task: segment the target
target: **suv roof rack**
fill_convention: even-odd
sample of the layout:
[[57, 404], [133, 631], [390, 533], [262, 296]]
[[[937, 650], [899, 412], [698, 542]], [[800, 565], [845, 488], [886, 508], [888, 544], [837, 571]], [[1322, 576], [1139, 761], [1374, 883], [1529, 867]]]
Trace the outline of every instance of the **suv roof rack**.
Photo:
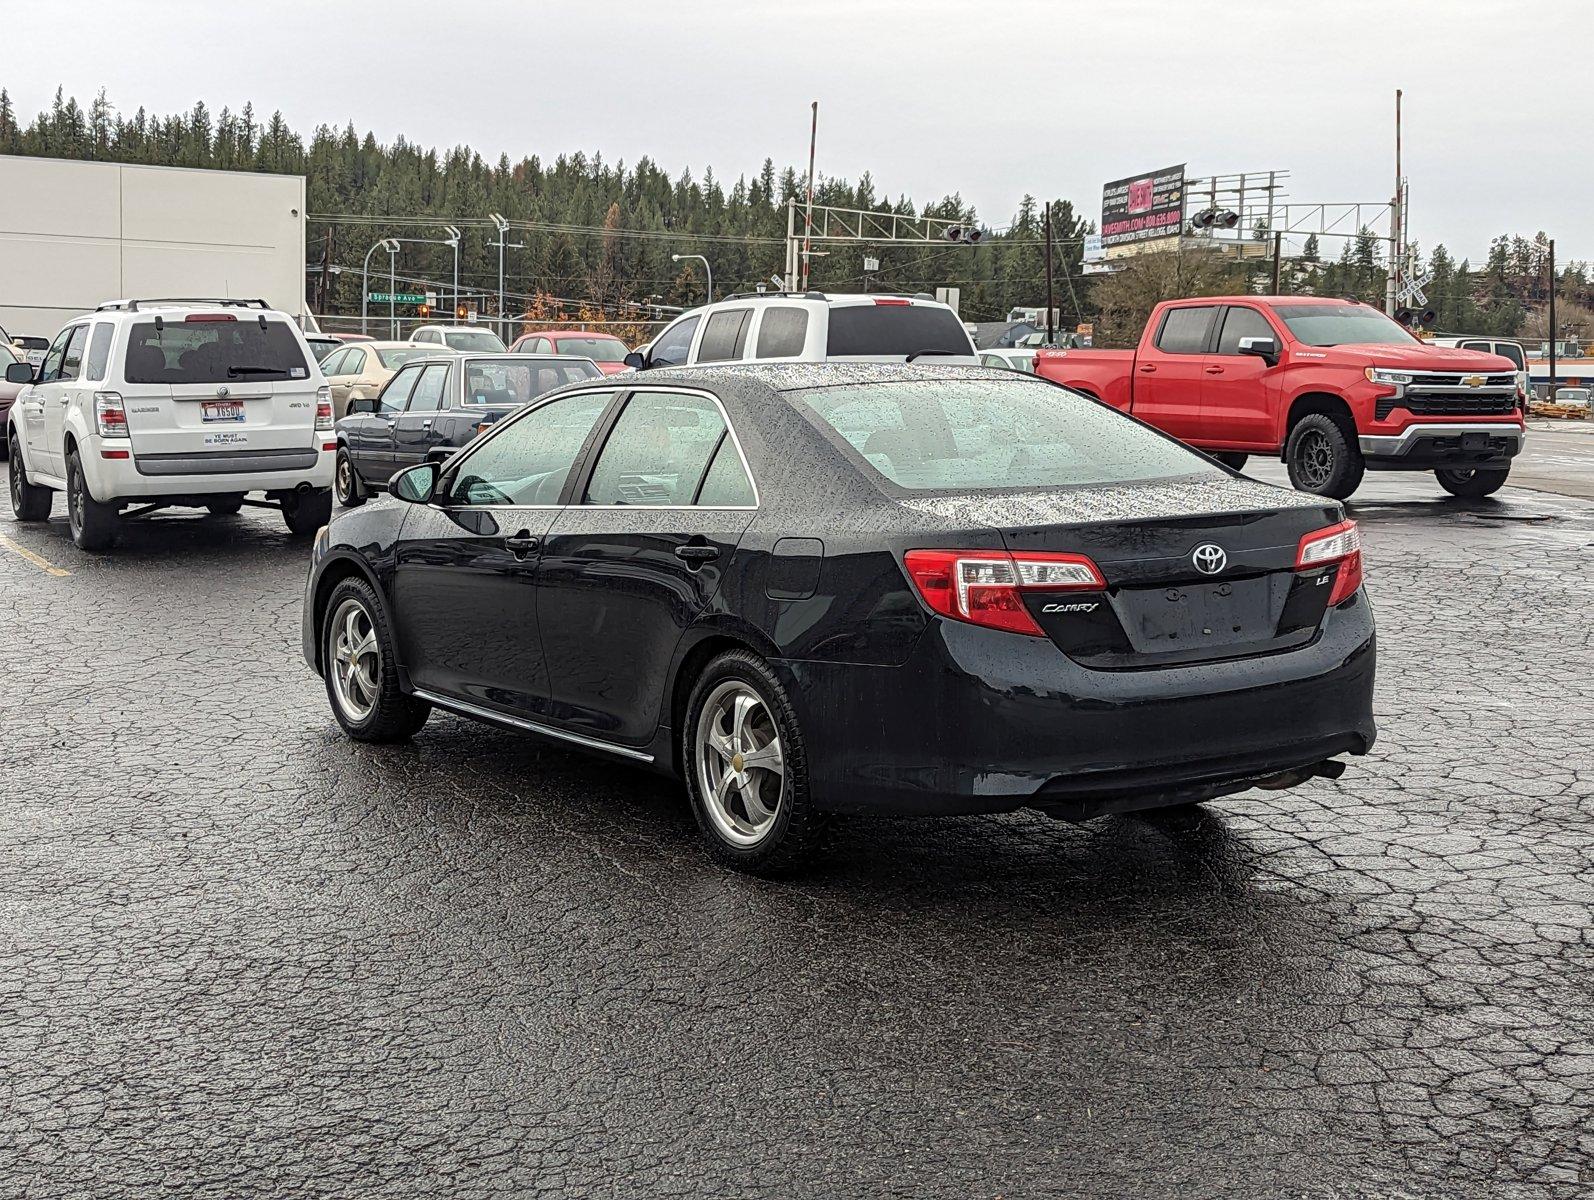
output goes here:
[[139, 312], [142, 306], [185, 305], [211, 305], [222, 307], [255, 308], [269, 310], [270, 306], [265, 300], [215, 297], [159, 297], [155, 298], [126, 299], [107, 302], [97, 305], [95, 312], [114, 311]]
[[723, 297], [721, 303], [735, 300], [792, 298], [821, 300], [828, 299], [827, 293], [817, 290], [811, 289], [803, 292], [795, 291], [760, 291], [736, 293]]

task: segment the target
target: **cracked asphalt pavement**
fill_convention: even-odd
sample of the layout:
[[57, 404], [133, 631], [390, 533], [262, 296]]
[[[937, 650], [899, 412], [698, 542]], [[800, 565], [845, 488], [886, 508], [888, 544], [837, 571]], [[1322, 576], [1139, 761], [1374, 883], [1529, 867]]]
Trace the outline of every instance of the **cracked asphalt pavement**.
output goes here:
[[339, 735], [296, 643], [306, 544], [287, 538], [275, 513], [151, 519], [110, 556], [79, 555], [60, 521], [0, 529], [0, 1181], [7, 1195], [68, 1196], [1029, 1196], [1576, 1197], [1594, 1192], [1594, 615], [1594, 502], [1509, 488], [1498, 502], [1448, 502], [1427, 477], [1380, 477], [1357, 498], [1380, 633], [1379, 746], [1338, 780], [1213, 802], [1195, 822], [1109, 818], [1074, 827], [1037, 816], [849, 821], [811, 874], [764, 882], [712, 867], [676, 787], [628, 769], [439, 713], [409, 747], [358, 746]]

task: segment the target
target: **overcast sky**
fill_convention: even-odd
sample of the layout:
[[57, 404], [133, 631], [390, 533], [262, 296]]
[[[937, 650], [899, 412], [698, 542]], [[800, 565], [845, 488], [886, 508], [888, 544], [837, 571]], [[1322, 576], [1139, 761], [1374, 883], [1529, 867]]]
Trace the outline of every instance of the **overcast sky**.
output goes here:
[[710, 167], [728, 184], [772, 155], [778, 166], [806, 161], [810, 100], [820, 100], [819, 171], [851, 179], [870, 169], [881, 193], [922, 203], [959, 191], [991, 225], [1006, 224], [1023, 193], [1066, 198], [1097, 220], [1103, 181], [1183, 161], [1191, 174], [1287, 169], [1294, 202], [1383, 201], [1393, 192], [1393, 89], [1405, 88], [1405, 165], [1411, 188], [1413, 239], [1480, 260], [1493, 234], [1550, 232], [1563, 258], [1594, 258], [1594, 158], [1584, 144], [1594, 109], [1594, 91], [1574, 60], [1594, 27], [1590, 0], [1276, 0], [1235, 5], [1184, 0], [1010, 0], [987, 4], [936, 0], [649, 0], [583, 4], [498, 0], [448, 4], [410, 0], [267, 0], [243, 5], [194, 0], [73, 0], [69, 12], [32, 0], [0, 0], [7, 54], [0, 75], [24, 120], [47, 104], [59, 84], [86, 103], [102, 85], [122, 112], [253, 105], [263, 115], [278, 107], [301, 133], [322, 122], [443, 147], [466, 142], [488, 157], [600, 150], [608, 161], [650, 155], [673, 173]]

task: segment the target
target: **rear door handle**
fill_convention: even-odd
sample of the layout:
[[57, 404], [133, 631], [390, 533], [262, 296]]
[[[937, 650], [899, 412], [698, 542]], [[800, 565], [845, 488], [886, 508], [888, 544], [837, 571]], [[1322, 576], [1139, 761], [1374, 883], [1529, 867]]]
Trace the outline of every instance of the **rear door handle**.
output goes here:
[[714, 560], [719, 556], [719, 551], [715, 546], [698, 544], [686, 544], [675, 547], [674, 554], [679, 558], [691, 564], [698, 564]]
[[422, 425], [423, 428], [430, 428], [433, 423], [433, 419], [428, 418], [428, 419], [423, 420]]
[[523, 530], [506, 540], [505, 545], [519, 560], [540, 547], [540, 539], [532, 535], [527, 530]]

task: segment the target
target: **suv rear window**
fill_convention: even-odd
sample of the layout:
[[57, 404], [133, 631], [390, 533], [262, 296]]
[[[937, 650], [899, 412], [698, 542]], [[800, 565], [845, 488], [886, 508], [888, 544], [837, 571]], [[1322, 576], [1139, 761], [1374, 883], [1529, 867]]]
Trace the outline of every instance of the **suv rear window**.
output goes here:
[[1219, 469], [1178, 443], [1094, 401], [1052, 385], [1015, 375], [1011, 380], [946, 380], [847, 385], [790, 392], [825, 434], [833, 432], [873, 470], [901, 488], [916, 491], [1051, 488], [1187, 476], [1220, 475]]
[[132, 328], [126, 358], [125, 376], [128, 382], [171, 385], [232, 383], [245, 379], [267, 382], [310, 379], [310, 368], [303, 351], [290, 326], [282, 320], [267, 320], [263, 329], [258, 319], [194, 320], [165, 320], [159, 329], [154, 321], [136, 323]]
[[831, 357], [888, 355], [905, 357], [927, 351], [964, 356], [972, 356], [969, 338], [958, 319], [949, 309], [924, 305], [871, 303], [864, 305], [834, 305], [829, 308], [827, 355]]

